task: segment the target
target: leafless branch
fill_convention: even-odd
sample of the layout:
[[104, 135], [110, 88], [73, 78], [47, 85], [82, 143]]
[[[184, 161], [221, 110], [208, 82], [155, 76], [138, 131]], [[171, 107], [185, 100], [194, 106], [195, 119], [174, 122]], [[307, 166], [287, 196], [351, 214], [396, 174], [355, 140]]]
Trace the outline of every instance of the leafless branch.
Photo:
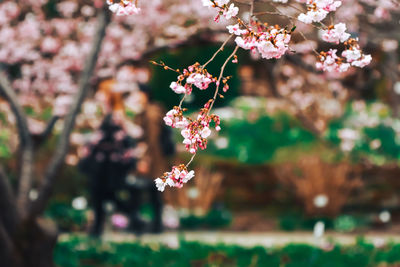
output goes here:
[[13, 89], [5, 73], [0, 71], [0, 92], [8, 102], [15, 117], [17, 125], [20, 143], [21, 158], [20, 159], [19, 166], [21, 166], [21, 171], [19, 179], [19, 185], [17, 203], [18, 208], [23, 216], [25, 213], [28, 201], [28, 193], [30, 189], [33, 170], [33, 145], [28, 126], [27, 119], [26, 115], [21, 107], [18, 102], [18, 98]]
[[3, 224], [5, 229], [8, 233], [13, 234], [16, 232], [16, 228], [19, 220], [17, 212], [17, 208], [15, 202], [15, 196], [12, 190], [8, 177], [5, 172], [1, 165], [0, 167], [0, 211], [1, 209], [0, 216], [0, 223]]
[[13, 249], [13, 243], [8, 233], [2, 223], [0, 221], [0, 254], [1, 262], [2, 266], [12, 266], [11, 264], [12, 262], [11, 257]]
[[36, 147], [43, 143], [50, 135], [56, 123], [59, 119], [59, 117], [57, 116], [53, 116], [49, 121], [45, 129], [44, 129], [42, 133], [38, 134], [32, 135], [32, 139], [33, 137], [35, 147]]

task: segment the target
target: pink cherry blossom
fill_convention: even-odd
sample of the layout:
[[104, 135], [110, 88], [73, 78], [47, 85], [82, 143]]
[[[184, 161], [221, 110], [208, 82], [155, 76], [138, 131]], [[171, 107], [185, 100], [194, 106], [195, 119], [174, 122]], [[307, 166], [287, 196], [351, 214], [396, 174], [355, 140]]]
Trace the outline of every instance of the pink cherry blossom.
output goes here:
[[339, 44], [339, 42], [344, 42], [350, 37], [350, 33], [346, 33], [346, 25], [343, 23], [339, 23], [332, 26], [322, 32], [322, 38], [324, 41], [334, 43]]
[[185, 128], [189, 123], [185, 117], [183, 116], [182, 111], [179, 107], [174, 107], [173, 109], [167, 112], [163, 120], [164, 120], [165, 124], [174, 128]]
[[[264, 31], [260, 30], [263, 28], [259, 28], [257, 32], [250, 34], [245, 34], [241, 37], [236, 37], [235, 41], [238, 46], [242, 48], [247, 50], [258, 51], [262, 58], [268, 59], [275, 58], [279, 58], [286, 53], [291, 36], [289, 32], [285, 30], [281, 29], [277, 29], [273, 27], [263, 29]], [[257, 34], [258, 38], [254, 37], [255, 34]]]
[[109, 9], [118, 16], [125, 16], [130, 15], [137, 14], [140, 12], [140, 8], [136, 7], [135, 2], [134, 4], [132, 0], [122, 0], [119, 2], [118, 3], [113, 1], [114, 0], [107, 0], [107, 2], [109, 5]]
[[235, 7], [234, 4], [231, 4], [228, 9], [225, 9], [223, 14], [226, 19], [230, 19], [238, 14], [239, 10], [238, 7]]
[[242, 30], [240, 29], [240, 25], [238, 24], [234, 24], [236, 25], [229, 25], [226, 27], [228, 30], [230, 34], [232, 34], [239, 35], [239, 36], [247, 33], [247, 30]]
[[186, 81], [188, 84], [192, 84], [194, 85], [201, 90], [203, 90], [207, 89], [212, 81], [213, 81], [211, 75], [207, 74], [197, 73], [192, 73], [186, 80]]
[[326, 18], [326, 17], [329, 12], [336, 11], [337, 8], [341, 6], [342, 2], [341, 1], [329, 0], [307, 0], [306, 2], [308, 9], [309, 10], [305, 13], [301, 13], [298, 17], [299, 20], [307, 24], [310, 24], [314, 22], [319, 22]]
[[166, 186], [181, 188], [183, 185], [193, 178], [195, 174], [193, 170], [189, 171], [187, 169], [184, 165], [181, 165], [177, 166], [173, 166], [171, 172], [168, 172], [164, 173], [162, 177], [155, 179], [155, 183], [158, 190], [162, 192], [164, 191]]
[[181, 85], [176, 82], [172, 82], [170, 86], [170, 87], [175, 93], [180, 94], [184, 94], [186, 93], [186, 89], [185, 87]]
[[351, 65], [354, 66], [362, 68], [368, 65], [369, 65], [372, 60], [372, 59], [371, 55], [363, 55], [361, 59], [351, 62]]
[[329, 12], [323, 9], [318, 9], [314, 10], [311, 10], [304, 14], [305, 13], [301, 13], [298, 17], [298, 20], [302, 21], [303, 23], [310, 24], [314, 22], [319, 22], [326, 18], [326, 17]]
[[339, 59], [339, 58], [336, 54], [337, 50], [335, 49], [331, 49], [327, 52], [321, 52], [320, 61], [321, 62], [317, 62], [316, 67], [319, 69], [330, 72], [343, 72], [347, 71], [351, 64], [347, 63], [342, 63]]

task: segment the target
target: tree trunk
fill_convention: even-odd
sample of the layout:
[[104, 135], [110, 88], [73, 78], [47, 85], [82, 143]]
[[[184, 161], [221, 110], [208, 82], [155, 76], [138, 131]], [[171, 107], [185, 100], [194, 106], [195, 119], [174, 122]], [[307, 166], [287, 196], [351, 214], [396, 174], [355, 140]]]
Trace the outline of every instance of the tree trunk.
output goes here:
[[31, 267], [35, 266], [42, 267], [54, 267], [53, 256], [53, 252], [57, 242], [57, 232], [55, 226], [49, 221], [41, 219], [36, 220], [38, 221], [26, 223], [12, 240], [14, 245], [12, 251], [6, 259], [0, 265], [6, 267]]

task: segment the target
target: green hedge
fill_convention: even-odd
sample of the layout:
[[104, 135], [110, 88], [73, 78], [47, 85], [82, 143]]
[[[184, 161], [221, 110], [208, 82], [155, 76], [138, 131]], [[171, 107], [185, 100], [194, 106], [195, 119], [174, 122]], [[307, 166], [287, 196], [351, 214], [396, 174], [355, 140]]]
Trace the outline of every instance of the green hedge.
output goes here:
[[74, 237], [66, 241], [59, 242], [55, 251], [55, 261], [57, 266], [68, 267], [105, 267], [160, 266], [164, 267], [171, 266], [257, 266], [316, 267], [341, 267], [347, 266], [356, 267], [386, 265], [400, 264], [400, 244], [388, 244], [380, 248], [376, 248], [360, 239], [354, 246], [335, 246], [327, 250], [308, 245], [292, 244], [282, 248], [275, 248], [267, 249], [263, 247], [245, 248], [234, 245], [209, 245], [193, 242], [180, 241], [179, 248], [175, 249], [162, 245], [155, 244], [151, 245], [142, 245], [135, 243], [122, 243], [102, 242], [84, 237]]

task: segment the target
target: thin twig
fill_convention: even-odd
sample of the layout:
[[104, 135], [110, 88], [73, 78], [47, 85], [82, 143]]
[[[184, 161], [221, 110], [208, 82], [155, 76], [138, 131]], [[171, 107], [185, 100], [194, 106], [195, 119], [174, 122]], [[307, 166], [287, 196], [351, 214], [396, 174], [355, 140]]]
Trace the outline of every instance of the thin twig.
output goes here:
[[191, 164], [194, 159], [196, 155], [196, 154], [197, 153], [193, 154], [191, 158], [187, 164], [186, 163], [185, 167], [188, 168], [190, 164]]
[[202, 65], [201, 69], [204, 69], [207, 65], [213, 61], [218, 54], [224, 50], [224, 48], [228, 42], [234, 35], [235, 34], [233, 34], [229, 36], [224, 42], [221, 46], [207, 62], [203, 65]]
[[216, 89], [214, 94], [213, 99], [210, 105], [210, 109], [209, 107], [208, 113], [210, 112], [216, 100], [218, 93], [219, 93], [220, 83], [223, 76], [224, 71], [229, 61], [233, 58], [237, 51], [239, 47], [240, 46], [236, 46], [234, 50], [231, 54], [226, 60], [222, 66], [221, 69], [219, 77], [216, 84]]
[[250, 4], [250, 13], [249, 22], [251, 25], [253, 15], [254, 13], [254, 0], [252, 0]]
[[181, 109], [183, 103], [187, 95], [186, 93], [182, 98], [179, 104], [179, 109]]
[[169, 70], [175, 72], [179, 74], [182, 74], [179, 69], [174, 69], [168, 66], [162, 61], [160, 61], [160, 63], [154, 61], [150, 61], [151, 64], [163, 67], [165, 70]]

